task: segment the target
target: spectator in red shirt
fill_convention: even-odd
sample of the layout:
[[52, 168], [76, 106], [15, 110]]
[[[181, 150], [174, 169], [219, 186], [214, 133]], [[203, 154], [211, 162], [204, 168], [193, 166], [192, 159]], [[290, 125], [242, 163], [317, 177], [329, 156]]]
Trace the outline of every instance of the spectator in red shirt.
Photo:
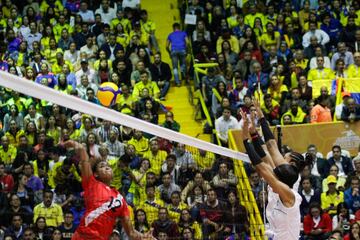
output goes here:
[[154, 221], [152, 225], [153, 231], [153, 236], [157, 238], [159, 238], [159, 233], [162, 232], [166, 233], [169, 238], [174, 239], [178, 238], [179, 237], [179, 233], [177, 224], [173, 221], [169, 219], [168, 212], [167, 208], [161, 207], [158, 212], [158, 219]]
[[4, 162], [0, 161], [0, 183], [2, 186], [0, 191], [6, 193], [11, 193], [14, 187], [14, 181], [13, 177], [5, 172], [5, 166]]
[[203, 206], [201, 207], [200, 211], [200, 215], [202, 219], [203, 223], [203, 236], [208, 236], [213, 235], [215, 238], [218, 233], [222, 231], [224, 227], [221, 223], [223, 222], [224, 212], [225, 207], [223, 203], [218, 200], [216, 192], [214, 189], [209, 189], [207, 192], [207, 199]]
[[322, 212], [322, 210], [319, 203], [312, 203], [309, 209], [309, 213], [305, 216], [303, 224], [304, 224], [304, 229], [305, 239], [310, 240], [323, 240], [328, 239], [331, 233], [332, 229], [332, 220], [329, 214], [325, 212]]

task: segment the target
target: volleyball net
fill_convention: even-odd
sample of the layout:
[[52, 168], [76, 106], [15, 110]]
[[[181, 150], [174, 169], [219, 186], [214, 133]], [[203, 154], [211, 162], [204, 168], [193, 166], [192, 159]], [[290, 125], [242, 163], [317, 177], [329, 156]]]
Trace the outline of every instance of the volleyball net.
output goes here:
[[[263, 239], [264, 233], [264, 228], [259, 209], [247, 176], [250, 168], [249, 160], [247, 155], [238, 151], [234, 139], [229, 135], [229, 145], [231, 149], [226, 148], [188, 136], [151, 123], [90, 102], [32, 82], [17, 76], [0, 71], [0, 86], [20, 93], [27, 97], [44, 101], [50, 105], [55, 104], [60, 106], [64, 109], [73, 109], [73, 114], [77, 112], [81, 115], [90, 115], [92, 119], [107, 120], [116, 128], [126, 127], [133, 130], [129, 140], [122, 143], [134, 145], [136, 154], [140, 158], [150, 158], [150, 171], [154, 172], [158, 180], [158, 185], [162, 183], [161, 174], [167, 171], [167, 156], [171, 154], [175, 155], [178, 174], [175, 178], [183, 193], [189, 182], [194, 182], [196, 173], [201, 172], [203, 177], [209, 186], [216, 191], [218, 200], [226, 203], [229, 191], [236, 190], [240, 205], [245, 206], [250, 224], [247, 234], [252, 239]], [[233, 226], [235, 231], [242, 227], [243, 219], [233, 222], [226, 222], [228, 211], [224, 205], [221, 219], [216, 219], [225, 226]], [[194, 191], [189, 191], [186, 195], [182, 194], [182, 199], [186, 207], [190, 209], [186, 204], [190, 204]], [[160, 151], [164, 154], [156, 156], [152, 152], [152, 142], [155, 138]], [[133, 205], [135, 209], [142, 204], [141, 195]], [[227, 234], [223, 231], [218, 233], [219, 239]], [[94, 120], [92, 128], [99, 127]], [[205, 196], [207, 189], [201, 189]], [[200, 223], [203, 216], [199, 216]], [[171, 198], [163, 201], [171, 201]]]

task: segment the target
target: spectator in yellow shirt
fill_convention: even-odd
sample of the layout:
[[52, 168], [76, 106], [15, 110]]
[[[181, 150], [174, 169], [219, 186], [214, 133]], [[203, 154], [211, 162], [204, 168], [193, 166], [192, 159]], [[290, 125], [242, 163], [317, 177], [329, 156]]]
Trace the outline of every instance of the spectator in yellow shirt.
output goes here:
[[161, 169], [162, 164], [165, 162], [167, 156], [167, 152], [159, 149], [158, 139], [155, 138], [150, 140], [150, 147], [149, 151], [145, 152], [143, 156], [145, 158], [149, 159], [151, 165], [151, 169], [156, 175], [160, 175]]
[[318, 56], [316, 60], [317, 62], [317, 68], [313, 69], [311, 69], [308, 73], [308, 79], [309, 81], [318, 80], [329, 79], [333, 79], [335, 76], [333, 71], [329, 68], [325, 68], [324, 65], [324, 59], [322, 56]]
[[56, 53], [56, 59], [54, 63], [53, 65], [52, 63], [52, 70], [53, 74], [58, 74], [62, 72], [63, 71], [63, 67], [65, 64], [70, 67], [69, 68], [70, 72], [74, 72], [73, 65], [68, 61], [64, 60], [64, 58], [62, 50], [58, 48], [58, 49]]
[[117, 18], [112, 19], [110, 23], [111, 29], [115, 29], [118, 24], [121, 24], [123, 26], [124, 30], [128, 35], [132, 29], [131, 24], [131, 22], [126, 18], [123, 16], [125, 15], [123, 10], [122, 9], [118, 9], [116, 14], [117, 16]]
[[336, 185], [337, 181], [336, 177], [330, 174], [327, 178], [328, 188], [329, 188], [327, 192], [323, 192], [321, 195], [321, 208], [328, 212], [332, 216], [336, 214], [337, 212], [337, 205], [340, 203], [344, 202], [344, 194], [343, 192], [336, 189]]
[[53, 27], [53, 32], [56, 40], [58, 41], [60, 39], [61, 35], [63, 29], [67, 29], [70, 34], [72, 34], [73, 30], [73, 29], [69, 24], [65, 22], [65, 16], [64, 14], [60, 14], [58, 20], [57, 24]]
[[142, 30], [148, 34], [150, 38], [149, 40], [150, 40], [151, 45], [155, 48], [156, 52], [160, 52], [159, 46], [156, 38], [155, 35], [156, 26], [154, 22], [148, 19], [148, 14], [146, 10], [142, 10], [140, 16], [141, 16], [141, 20], [140, 22]]
[[349, 79], [350, 78], [360, 78], [360, 52], [355, 52], [354, 55], [354, 63], [349, 65], [347, 71]]
[[17, 154], [17, 150], [16, 147], [9, 143], [9, 141], [8, 137], [4, 136], [1, 138], [0, 155], [0, 159], [4, 162], [6, 166], [10, 166], [13, 162], [14, 161]]
[[141, 156], [146, 152], [148, 151], [149, 147], [149, 143], [148, 139], [146, 139], [143, 135], [143, 134], [140, 130], [136, 129], [135, 128], [133, 136], [128, 142], [128, 144], [130, 144], [134, 146], [137, 154], [140, 154]]
[[261, 12], [257, 12], [257, 10], [255, 4], [251, 4], [249, 8], [249, 15], [248, 13], [245, 17], [245, 24], [250, 26], [252, 28], [254, 27], [255, 19], [259, 17], [263, 25], [264, 21], [264, 16]]
[[61, 1], [59, 0], [42, 0], [41, 4], [40, 5], [40, 11], [44, 16], [47, 11], [47, 9], [51, 7], [50, 5], [52, 5], [55, 11], [55, 14], [58, 15], [60, 11], [61, 12], [62, 12], [64, 8]]
[[155, 196], [155, 186], [153, 185], [147, 185], [146, 188], [146, 200], [140, 203], [139, 208], [139, 209], [143, 209], [146, 214], [148, 222], [150, 225], [158, 218], [158, 214], [159, 208], [164, 207], [164, 203], [161, 199], [157, 199]]
[[175, 222], [178, 223], [180, 219], [181, 211], [185, 209], [188, 209], [188, 205], [181, 201], [181, 196], [180, 198], [181, 193], [178, 191], [174, 191], [171, 195], [171, 203], [169, 204], [167, 208], [168, 208], [169, 218]]
[[10, 144], [14, 146], [15, 147], [17, 147], [20, 141], [19, 140], [20, 136], [25, 135], [25, 133], [23, 130], [19, 129], [15, 120], [13, 118], [9, 123], [9, 131], [6, 132], [5, 135], [8, 139]]
[[57, 227], [61, 225], [64, 222], [63, 213], [61, 206], [53, 202], [54, 193], [50, 190], [44, 190], [43, 195], [43, 202], [35, 206], [34, 211], [34, 224], [38, 217], [44, 217], [46, 220], [46, 225], [50, 227]]
[[144, 88], [147, 88], [149, 91], [149, 96], [155, 98], [155, 99], [159, 99], [160, 94], [160, 90], [157, 84], [149, 79], [149, 73], [146, 71], [141, 71], [140, 74], [140, 82], [136, 83], [134, 87], [133, 92], [132, 94], [134, 98], [140, 99], [140, 94]]
[[264, 33], [261, 37], [261, 44], [263, 49], [267, 52], [269, 52], [269, 47], [272, 46], [276, 46], [276, 50], [280, 48], [280, 34], [278, 31], [274, 31], [274, 27], [273, 23], [269, 22], [266, 25], [266, 33]]
[[229, 42], [231, 50], [237, 54], [239, 54], [240, 51], [239, 46], [239, 42], [237, 38], [233, 35], [231, 35], [231, 33], [229, 29], [224, 29], [221, 36], [218, 39], [216, 43], [216, 51], [217, 53], [221, 53], [222, 51], [222, 46], [224, 41], [226, 40]]

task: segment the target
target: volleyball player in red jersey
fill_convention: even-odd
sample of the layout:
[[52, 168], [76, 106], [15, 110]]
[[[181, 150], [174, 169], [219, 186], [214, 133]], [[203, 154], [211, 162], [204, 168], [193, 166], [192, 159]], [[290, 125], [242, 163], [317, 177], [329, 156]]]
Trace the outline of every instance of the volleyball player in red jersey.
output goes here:
[[73, 141], [68, 141], [64, 144], [68, 148], [74, 148], [78, 151], [80, 159], [79, 166], [81, 171], [82, 183], [84, 194], [85, 206], [86, 210], [84, 215], [81, 220], [80, 224], [73, 236], [71, 240], [108, 240], [113, 230], [117, 218], [120, 218], [122, 226], [129, 237], [133, 240], [140, 240], [153, 239], [151, 232], [143, 234], [135, 230], [131, 223], [129, 216], [129, 212], [126, 201], [118, 191], [110, 187], [110, 185], [113, 175], [112, 170], [106, 161], [97, 161], [93, 159], [90, 160], [85, 147], [80, 143]]

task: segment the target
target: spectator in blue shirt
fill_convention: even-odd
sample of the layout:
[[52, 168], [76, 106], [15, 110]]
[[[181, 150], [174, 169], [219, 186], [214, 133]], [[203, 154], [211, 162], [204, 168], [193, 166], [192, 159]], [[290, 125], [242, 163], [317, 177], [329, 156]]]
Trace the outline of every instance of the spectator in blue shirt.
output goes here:
[[329, 35], [330, 39], [330, 43], [329, 41], [330, 46], [336, 46], [336, 43], [339, 42], [340, 37], [342, 30], [342, 26], [339, 20], [331, 17], [332, 16], [328, 13], [324, 13], [322, 17], [322, 23], [320, 28]]
[[350, 187], [344, 192], [344, 200], [350, 211], [351, 209], [352, 213], [354, 213], [358, 210], [360, 209], [360, 191], [359, 193], [360, 182], [359, 178], [356, 176], [352, 176], [351, 181]]
[[175, 82], [178, 87], [181, 86], [178, 67], [180, 61], [180, 66], [182, 77], [182, 78], [187, 77], [186, 62], [187, 47], [188, 43], [187, 34], [183, 31], [181, 31], [179, 23], [174, 23], [173, 26], [173, 32], [169, 34], [167, 39], [166, 48], [170, 55], [172, 62], [175, 81]]

